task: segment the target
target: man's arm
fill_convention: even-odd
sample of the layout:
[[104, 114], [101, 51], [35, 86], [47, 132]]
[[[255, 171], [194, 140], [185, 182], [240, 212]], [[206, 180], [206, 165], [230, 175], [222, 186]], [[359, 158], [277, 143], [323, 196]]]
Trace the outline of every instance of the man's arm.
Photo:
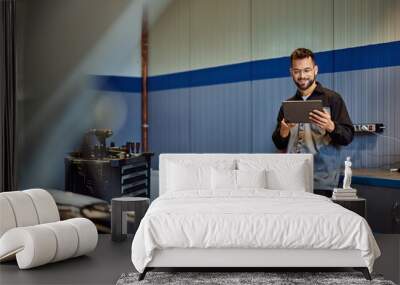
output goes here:
[[288, 144], [290, 135], [286, 136], [288, 137], [283, 138], [280, 133], [281, 121], [282, 121], [284, 117], [283, 113], [283, 109], [281, 105], [281, 107], [277, 118], [277, 123], [274, 133], [273, 131], [272, 139], [276, 147], [281, 150], [286, 149]]
[[347, 145], [351, 143], [353, 139], [354, 135], [354, 131], [353, 124], [348, 113], [345, 103], [341, 97], [339, 96], [337, 100], [333, 103], [331, 107], [332, 121], [334, 122], [335, 126], [334, 130], [329, 134], [332, 140], [332, 143], [338, 145]]

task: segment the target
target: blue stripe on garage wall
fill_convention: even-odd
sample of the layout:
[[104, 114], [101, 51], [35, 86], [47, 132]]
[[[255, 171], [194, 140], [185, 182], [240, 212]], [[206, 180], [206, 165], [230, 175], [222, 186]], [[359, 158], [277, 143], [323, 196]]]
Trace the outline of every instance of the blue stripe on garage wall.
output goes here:
[[[290, 75], [288, 70], [290, 62], [289, 57], [276, 58], [222, 66], [164, 75], [154, 76], [149, 78], [149, 91], [183, 88], [187, 87], [208, 86], [210, 85], [255, 80], [286, 77]], [[320, 73], [327, 73], [395, 66], [400, 65], [400, 41], [343, 49], [315, 53], [318, 64]]]
[[[158, 154], [164, 152], [276, 152], [275, 148], [271, 140], [271, 135], [276, 123], [276, 117], [281, 101], [289, 97], [296, 91], [288, 72], [289, 57], [281, 57], [177, 73], [150, 77], [149, 81], [150, 99], [149, 103], [150, 139], [150, 149], [157, 154], [153, 165], [158, 165]], [[381, 122], [386, 125], [385, 136], [400, 137], [400, 118], [399, 114], [400, 98], [396, 93], [400, 88], [400, 41], [392, 42], [316, 53], [317, 62], [320, 68], [319, 81], [324, 85], [340, 93], [345, 100], [354, 123], [361, 122]], [[354, 142], [343, 151], [343, 155], [352, 155], [355, 167], [378, 167], [400, 160], [400, 145], [387, 138], [370, 135], [355, 138]], [[137, 78], [102, 77], [97, 88], [124, 92], [132, 92], [137, 87], [126, 87], [141, 81]]]
[[119, 92], [137, 93], [141, 93], [141, 78], [139, 77], [115, 76], [109, 75], [93, 75], [91, 79], [92, 79], [92, 83], [94, 87], [99, 90]]
[[[289, 57], [280, 57], [271, 59], [261, 60], [202, 69], [197, 70], [149, 77], [149, 90], [152, 91], [190, 87], [207, 86], [217, 84], [221, 84], [264, 79], [278, 78], [290, 76], [288, 69], [290, 62]], [[356, 47], [315, 53], [316, 58], [319, 68], [319, 74], [328, 73], [367, 69], [400, 65], [400, 41]], [[141, 78], [134, 77], [94, 75], [93, 78], [98, 89], [110, 91], [129, 92], [141, 92]]]

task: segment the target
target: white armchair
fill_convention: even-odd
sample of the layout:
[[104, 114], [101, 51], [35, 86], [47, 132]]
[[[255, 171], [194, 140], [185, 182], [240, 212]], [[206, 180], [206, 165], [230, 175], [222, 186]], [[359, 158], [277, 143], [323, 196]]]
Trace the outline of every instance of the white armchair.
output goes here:
[[0, 262], [16, 259], [20, 269], [26, 269], [83, 255], [95, 249], [98, 239], [98, 235], [95, 225], [90, 220], [83, 218], [77, 218], [61, 221], [56, 204], [51, 195], [46, 191], [42, 189], [29, 189], [31, 190], [8, 192], [0, 193]]

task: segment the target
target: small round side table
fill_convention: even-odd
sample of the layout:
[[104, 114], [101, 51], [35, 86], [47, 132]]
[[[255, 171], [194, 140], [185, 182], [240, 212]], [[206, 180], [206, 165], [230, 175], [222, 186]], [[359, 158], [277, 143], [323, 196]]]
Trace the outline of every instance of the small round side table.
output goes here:
[[134, 214], [134, 224], [132, 232], [129, 232], [129, 234], [135, 234], [139, 226], [141, 220], [144, 216], [149, 206], [150, 202], [149, 198], [141, 197], [121, 197], [117, 198], [113, 198], [111, 202], [111, 225], [112, 241], [122, 241], [126, 239], [128, 232], [128, 214]]

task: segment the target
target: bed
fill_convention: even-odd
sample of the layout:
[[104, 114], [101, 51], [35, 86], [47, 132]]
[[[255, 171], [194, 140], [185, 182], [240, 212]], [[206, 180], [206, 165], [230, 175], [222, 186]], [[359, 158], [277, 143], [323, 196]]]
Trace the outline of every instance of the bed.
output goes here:
[[374, 261], [381, 254], [370, 228], [364, 218], [332, 202], [329, 198], [313, 194], [313, 156], [308, 154], [161, 154], [159, 165], [159, 197], [154, 200], [141, 222], [132, 244], [132, 262], [140, 274], [139, 279], [143, 279], [147, 271], [160, 267], [234, 267], [238, 268], [271, 267], [351, 267], [361, 270], [366, 278], [370, 280]]

